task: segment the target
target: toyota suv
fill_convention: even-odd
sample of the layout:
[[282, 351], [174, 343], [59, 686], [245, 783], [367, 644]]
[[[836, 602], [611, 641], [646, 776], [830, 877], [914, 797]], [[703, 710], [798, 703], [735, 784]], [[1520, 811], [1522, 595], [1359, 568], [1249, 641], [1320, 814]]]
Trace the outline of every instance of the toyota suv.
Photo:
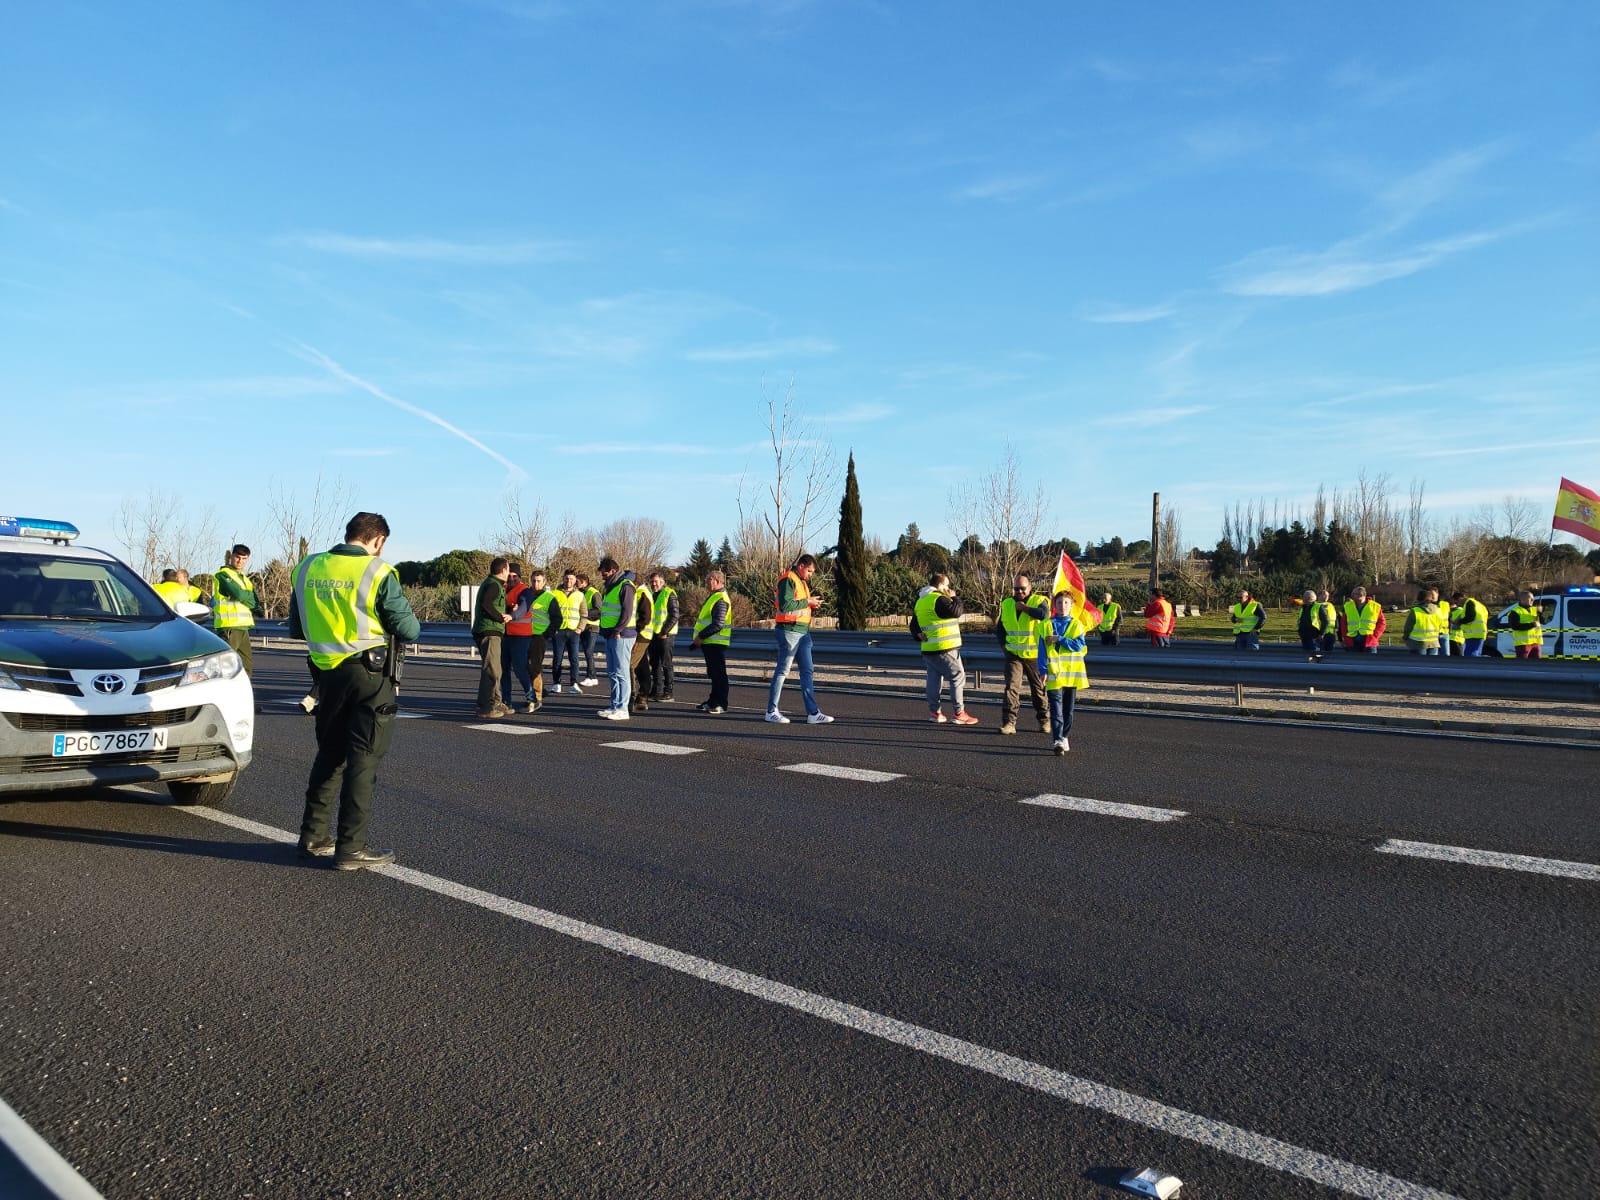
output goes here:
[[79, 531], [65, 522], [0, 517], [0, 793], [34, 792], [160, 781], [178, 803], [218, 807], [228, 799], [240, 771], [251, 762], [255, 698], [239, 657], [217, 636], [186, 618], [202, 614], [205, 607], [181, 602], [175, 612], [137, 573], [109, 553], [71, 545]]

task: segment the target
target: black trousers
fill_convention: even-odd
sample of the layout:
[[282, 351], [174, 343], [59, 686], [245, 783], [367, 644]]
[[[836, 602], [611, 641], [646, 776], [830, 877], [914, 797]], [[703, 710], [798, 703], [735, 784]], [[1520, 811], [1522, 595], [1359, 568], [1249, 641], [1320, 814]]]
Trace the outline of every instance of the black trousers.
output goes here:
[[388, 751], [397, 707], [393, 682], [384, 675], [369, 669], [359, 654], [319, 674], [315, 727], [318, 747], [307, 786], [301, 838], [310, 841], [326, 841], [337, 799], [337, 853], [345, 854], [366, 848], [372, 795], [379, 764]]
[[654, 697], [667, 697], [673, 695], [674, 671], [673, 653], [674, 647], [672, 637], [664, 633], [655, 635], [650, 644], [649, 655], [651, 686], [648, 690]]
[[726, 647], [719, 644], [709, 644], [701, 643], [711, 687], [708, 703], [711, 707], [720, 707], [725, 709], [729, 707], [729, 680], [726, 664]]

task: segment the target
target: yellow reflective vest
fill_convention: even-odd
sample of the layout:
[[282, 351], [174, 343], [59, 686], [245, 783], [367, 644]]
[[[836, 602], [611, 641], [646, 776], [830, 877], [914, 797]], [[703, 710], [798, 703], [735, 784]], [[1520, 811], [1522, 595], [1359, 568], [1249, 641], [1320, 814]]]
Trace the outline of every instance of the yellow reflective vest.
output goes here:
[[[1000, 611], [1001, 624], [1005, 634], [1005, 652], [1023, 659], [1032, 659], [1036, 656], [1035, 627], [1037, 619], [1020, 610], [1015, 598], [1008, 596], [1002, 600]], [[1026, 598], [1020, 608], [1049, 607], [1047, 598], [1036, 593]]]
[[914, 614], [921, 632], [921, 650], [925, 653], [940, 653], [958, 648], [962, 645], [959, 618], [940, 618], [936, 611], [937, 601], [944, 598], [941, 592], [930, 590], [916, 601]]
[[213, 606], [213, 625], [214, 629], [245, 628], [254, 627], [255, 621], [251, 609], [243, 603], [227, 598], [222, 589], [222, 582], [225, 578], [244, 591], [253, 594], [253, 584], [249, 578], [232, 567], [223, 567], [216, 574], [215, 596]]
[[665, 585], [653, 598], [654, 611], [653, 630], [655, 634], [674, 638], [679, 631], [679, 625], [675, 622], [669, 629], [666, 625], [670, 609], [669, 600], [678, 593], [669, 585]]
[[[711, 593], [702, 606], [697, 618], [694, 629], [695, 636], [701, 640], [702, 645], [716, 645], [727, 646], [731, 644], [732, 620], [731, 598], [725, 589]], [[727, 615], [720, 630], [708, 636], [704, 632], [711, 624], [715, 608], [719, 601], [727, 605]]]
[[385, 645], [388, 637], [382, 625], [377, 606], [378, 593], [385, 578], [395, 572], [393, 567], [378, 557], [323, 553], [304, 558], [294, 572], [294, 591], [302, 629], [311, 661], [320, 669], [331, 669], [363, 650]]
[[1444, 628], [1444, 618], [1436, 611], [1430, 611], [1424, 606], [1413, 606], [1412, 611], [1412, 628], [1410, 637], [1425, 647], [1438, 648], [1441, 632]]
[[1240, 634], [1255, 631], [1260, 623], [1258, 619], [1261, 614], [1261, 604], [1253, 599], [1244, 605], [1236, 604], [1231, 606], [1229, 611], [1232, 619], [1232, 633], [1236, 636]]
[[1463, 642], [1467, 640], [1481, 640], [1487, 638], [1488, 626], [1488, 612], [1486, 606], [1474, 598], [1465, 598], [1461, 607], [1453, 610], [1451, 640]]
[[[1046, 690], [1057, 690], [1065, 688], [1082, 689], [1089, 687], [1085, 661], [1086, 649], [1068, 650], [1046, 641], [1053, 635], [1053, 622], [1048, 618], [1035, 623], [1034, 627], [1039, 646], [1044, 647], [1046, 667], [1044, 683]], [[1067, 639], [1081, 639], [1088, 633], [1081, 618], [1076, 614], [1071, 618], [1067, 631]]]
[[1511, 627], [1513, 647], [1540, 645], [1543, 639], [1538, 608], [1519, 605], [1512, 609], [1509, 615], [1531, 623], [1531, 628], [1521, 628]]

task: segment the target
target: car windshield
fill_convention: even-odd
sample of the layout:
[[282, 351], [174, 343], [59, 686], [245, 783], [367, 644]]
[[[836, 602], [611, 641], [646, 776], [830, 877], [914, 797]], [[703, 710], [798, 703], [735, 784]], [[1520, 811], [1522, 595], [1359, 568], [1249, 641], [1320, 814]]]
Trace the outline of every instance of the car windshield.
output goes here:
[[77, 621], [163, 620], [176, 616], [151, 587], [120, 562], [61, 557], [45, 553], [10, 553], [0, 556], [0, 619], [47, 619]]

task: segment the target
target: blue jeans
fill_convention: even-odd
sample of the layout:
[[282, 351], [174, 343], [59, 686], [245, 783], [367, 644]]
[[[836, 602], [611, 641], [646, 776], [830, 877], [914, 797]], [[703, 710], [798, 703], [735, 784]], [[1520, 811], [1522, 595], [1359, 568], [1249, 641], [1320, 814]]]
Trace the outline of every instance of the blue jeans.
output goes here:
[[625, 712], [629, 709], [632, 692], [631, 667], [630, 662], [636, 636], [618, 636], [604, 638], [607, 674], [609, 683], [611, 708]]
[[579, 635], [576, 630], [565, 629], [554, 632], [551, 637], [552, 653], [552, 683], [561, 684], [561, 672], [564, 656], [569, 665], [570, 676], [569, 683], [576, 688], [578, 680]]
[[1235, 634], [1234, 649], [1259, 650], [1259, 635], [1256, 631]]
[[808, 717], [819, 712], [814, 693], [814, 672], [812, 656], [812, 640], [809, 628], [778, 625], [775, 630], [778, 658], [769, 689], [768, 711], [777, 711], [784, 684], [792, 664], [798, 663], [802, 696]]
[[1049, 707], [1052, 741], [1058, 741], [1067, 737], [1071, 729], [1075, 705], [1076, 689], [1065, 687], [1046, 691]]
[[1479, 638], [1468, 638], [1462, 644], [1464, 657], [1482, 657], [1485, 639]]
[[528, 664], [531, 635], [518, 635], [506, 634], [502, 646], [503, 669], [501, 683], [501, 699], [508, 706], [513, 702], [513, 677], [521, 684], [523, 695], [529, 702], [535, 697]]

